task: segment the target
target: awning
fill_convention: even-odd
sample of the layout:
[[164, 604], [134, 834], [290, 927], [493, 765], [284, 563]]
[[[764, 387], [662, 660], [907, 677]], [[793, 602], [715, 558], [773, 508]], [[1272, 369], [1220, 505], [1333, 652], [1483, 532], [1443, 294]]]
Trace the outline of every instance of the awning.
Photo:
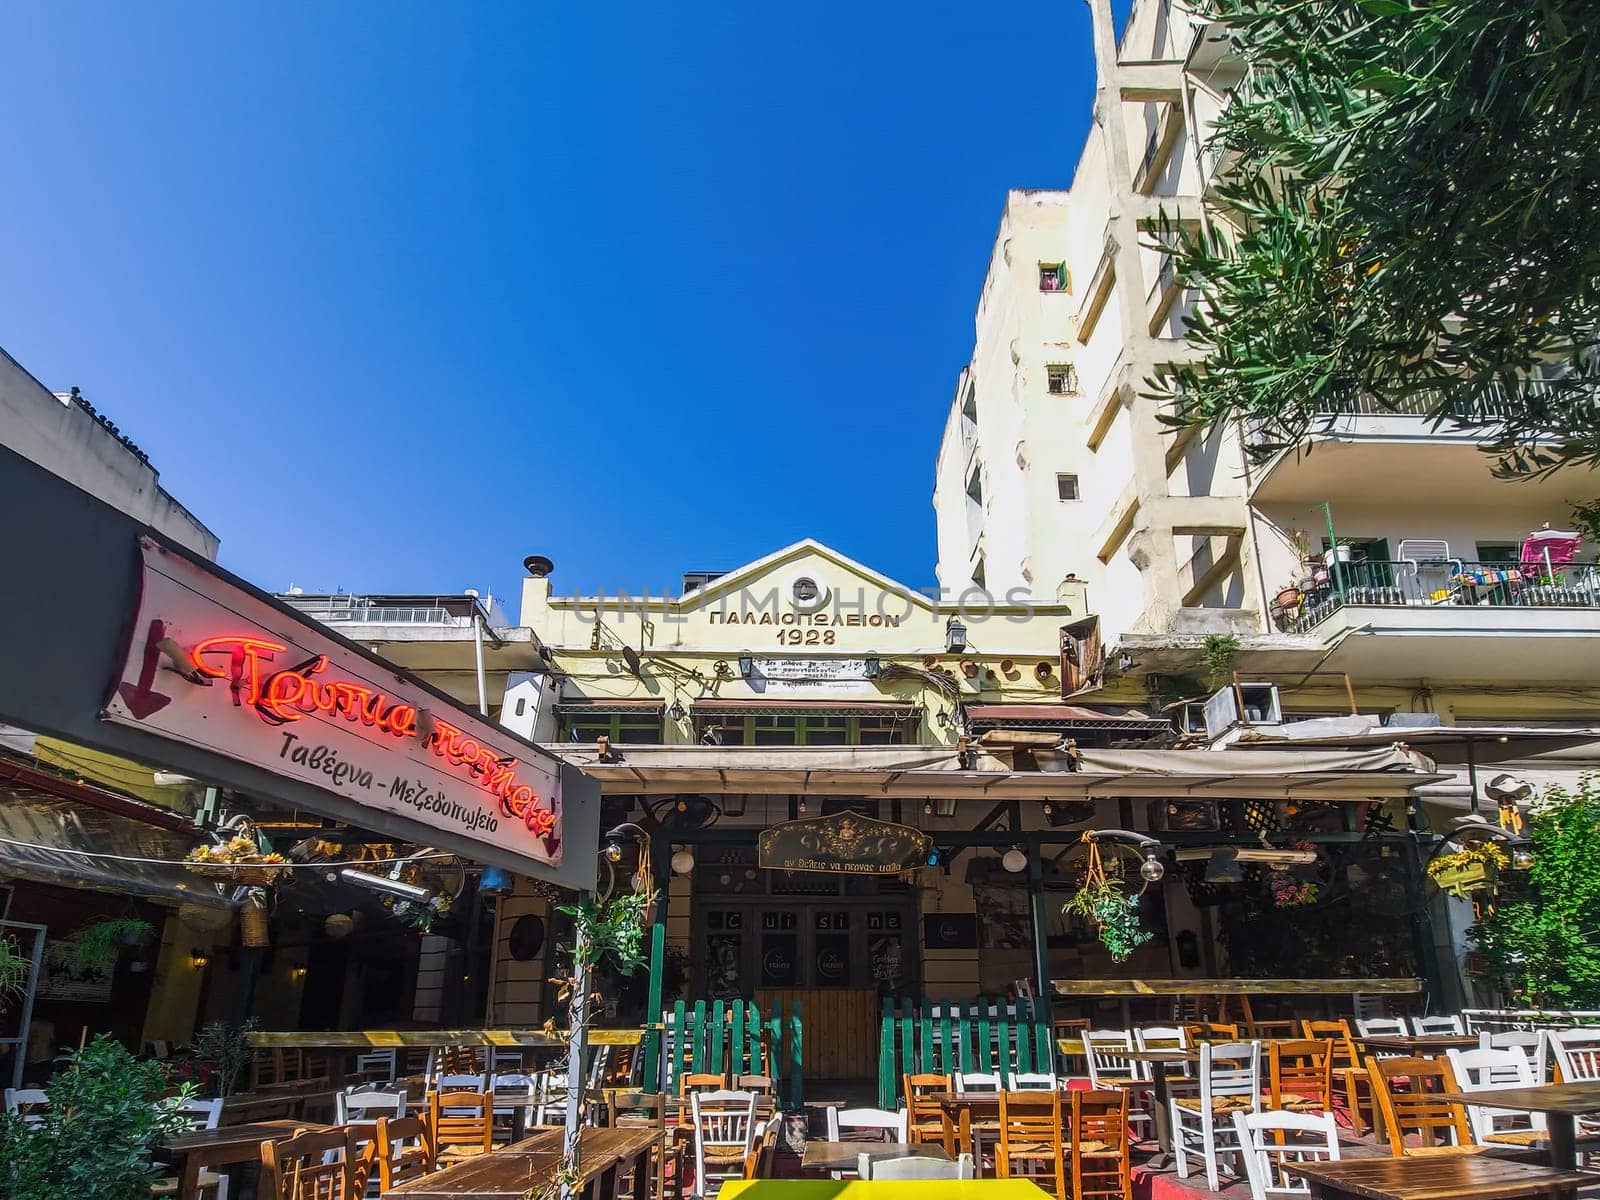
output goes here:
[[1378, 717], [1364, 714], [1349, 717], [1327, 718], [1267, 727], [1244, 727], [1229, 745], [1248, 750], [1351, 749], [1376, 748], [1401, 744], [1418, 749], [1440, 762], [1466, 762], [1470, 744], [1472, 757], [1479, 765], [1516, 759], [1589, 743], [1600, 744], [1600, 729], [1503, 726], [1428, 726], [1380, 725]]
[[954, 747], [894, 746], [795, 747], [674, 745], [614, 747], [615, 761], [600, 762], [593, 747], [557, 743], [548, 747], [598, 781], [606, 794], [743, 794], [747, 793], [878, 796], [913, 799], [1028, 800], [1048, 801], [1129, 797], [1361, 801], [1405, 797], [1420, 785], [1443, 780], [1426, 758], [1392, 747], [1361, 751], [1308, 751], [1273, 755], [1237, 750], [1090, 750], [1082, 752], [1074, 772], [1064, 752], [1038, 751], [1038, 771], [1012, 771], [1002, 758], [977, 750], [971, 769], [963, 769]]
[[1128, 733], [1148, 736], [1174, 732], [1170, 721], [1133, 710], [1120, 714], [1108, 713], [1087, 707], [1061, 704], [1038, 704], [1034, 705], [970, 705], [966, 707], [968, 722], [973, 728], [994, 727], [1025, 729], [1059, 730], [1065, 734], [1077, 731], [1104, 733]]
[[629, 715], [659, 715], [666, 704], [664, 699], [617, 698], [572, 698], [555, 703], [554, 709], [557, 714], [570, 715], [594, 712]]
[[893, 702], [814, 699], [779, 700], [759, 699], [699, 699], [692, 703], [692, 714], [698, 716], [721, 715], [733, 716], [752, 715], [777, 715], [799, 713], [826, 715], [912, 717], [920, 711], [920, 705]]
[[63, 887], [80, 887], [174, 903], [187, 901], [227, 908], [234, 907], [213, 884], [178, 864], [195, 843], [195, 837], [69, 800], [32, 785], [0, 781], [0, 874]]

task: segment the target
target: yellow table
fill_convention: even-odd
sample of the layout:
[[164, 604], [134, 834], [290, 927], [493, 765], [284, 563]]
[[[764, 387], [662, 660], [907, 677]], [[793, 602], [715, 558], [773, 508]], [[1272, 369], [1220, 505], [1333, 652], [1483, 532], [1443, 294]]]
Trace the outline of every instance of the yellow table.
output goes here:
[[948, 1180], [895, 1180], [873, 1181], [851, 1180], [782, 1180], [727, 1181], [722, 1186], [718, 1200], [812, 1200], [1039, 1200], [1050, 1195], [1031, 1181], [1014, 1179]]

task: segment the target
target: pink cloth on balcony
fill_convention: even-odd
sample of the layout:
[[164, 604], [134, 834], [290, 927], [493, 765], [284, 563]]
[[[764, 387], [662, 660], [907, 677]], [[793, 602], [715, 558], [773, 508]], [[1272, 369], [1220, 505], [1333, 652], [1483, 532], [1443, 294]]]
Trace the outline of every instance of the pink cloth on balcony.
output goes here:
[[1576, 533], [1547, 529], [1531, 534], [1524, 542], [1521, 549], [1520, 562], [1523, 567], [1544, 567], [1547, 561], [1552, 568], [1564, 566], [1571, 562], [1581, 543], [1581, 537]]

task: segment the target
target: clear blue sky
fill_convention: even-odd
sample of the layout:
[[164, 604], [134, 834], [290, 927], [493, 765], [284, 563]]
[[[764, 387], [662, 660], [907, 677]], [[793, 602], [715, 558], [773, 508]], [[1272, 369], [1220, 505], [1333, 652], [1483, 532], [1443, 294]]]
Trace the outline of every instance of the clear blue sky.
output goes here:
[[149, 452], [167, 487], [222, 536], [222, 562], [271, 590], [512, 590], [528, 552], [555, 558], [557, 588], [661, 588], [687, 569], [725, 569], [810, 534], [915, 586], [933, 582], [932, 461], [956, 374], [971, 350], [973, 309], [1006, 187], [1066, 187], [1089, 120], [1093, 80], [1086, 5], [1070, 0], [1004, 7], [952, 3], [783, 5], [57, 4], [12, 7], [0, 45], [0, 139], [7, 183], [0, 190], [0, 344], [54, 390], [75, 385]]

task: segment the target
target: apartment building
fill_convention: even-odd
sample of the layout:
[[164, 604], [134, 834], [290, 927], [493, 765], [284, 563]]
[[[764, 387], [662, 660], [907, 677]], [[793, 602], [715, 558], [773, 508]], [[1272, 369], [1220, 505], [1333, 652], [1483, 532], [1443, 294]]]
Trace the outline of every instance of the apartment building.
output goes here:
[[[1290, 715], [1363, 712], [1436, 712], [1443, 722], [1593, 723], [1600, 666], [1600, 580], [1593, 546], [1562, 537], [1574, 503], [1600, 495], [1597, 473], [1571, 469], [1531, 482], [1500, 482], [1472, 436], [1356, 398], [1341, 399], [1310, 447], [1252, 465], [1241, 450], [1249, 429], [1174, 430], [1162, 424], [1145, 382], [1165, 364], [1193, 360], [1184, 325], [1197, 300], [1159, 244], [1173, 224], [1226, 221], [1213, 184], [1235, 165], [1207, 139], [1245, 72], [1229, 37], [1168, 0], [1140, 0], [1119, 29], [1109, 0], [1090, 0], [1099, 86], [1093, 124], [1067, 193], [1010, 193], [978, 307], [975, 353], [961, 373], [940, 449], [935, 490], [941, 584], [1020, 582], [1043, 600], [1063, 571], [1084, 582], [1109, 646], [1108, 697], [1139, 698], [1163, 678], [1196, 677], [1207, 634], [1239, 638], [1238, 670], [1278, 682]], [[1074, 393], [1058, 397], [1037, 381], [1040, 363], [1071, 363]], [[1045, 271], [1059, 262], [1061, 289], [1040, 292]], [[1059, 477], [1072, 480], [1070, 502], [1043, 485]]]

